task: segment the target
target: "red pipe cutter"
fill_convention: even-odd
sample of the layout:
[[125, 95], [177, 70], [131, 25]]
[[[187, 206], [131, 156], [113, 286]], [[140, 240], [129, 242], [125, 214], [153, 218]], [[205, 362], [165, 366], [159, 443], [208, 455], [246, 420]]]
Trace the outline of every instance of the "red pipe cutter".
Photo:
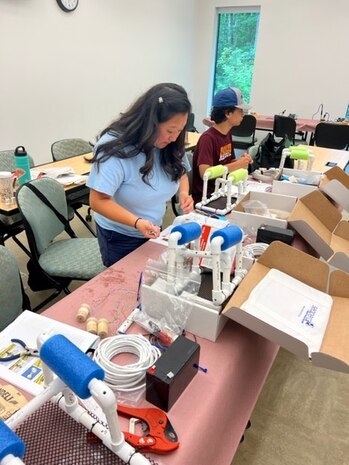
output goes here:
[[155, 408], [135, 408], [118, 405], [117, 409], [118, 413], [132, 419], [135, 419], [145, 424], [146, 429], [144, 437], [133, 433], [135, 431], [127, 432], [123, 432], [126, 441], [136, 448], [141, 450], [143, 452], [151, 452], [159, 454], [164, 454], [172, 451], [178, 448], [179, 444], [177, 435], [172, 426], [166, 414], [161, 409]]

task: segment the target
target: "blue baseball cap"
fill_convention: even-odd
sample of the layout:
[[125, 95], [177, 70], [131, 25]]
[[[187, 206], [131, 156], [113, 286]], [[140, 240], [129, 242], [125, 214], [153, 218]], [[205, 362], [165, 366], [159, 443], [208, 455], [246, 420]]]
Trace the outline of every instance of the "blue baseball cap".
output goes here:
[[245, 110], [251, 109], [251, 105], [244, 104], [242, 94], [240, 89], [232, 87], [230, 87], [219, 91], [214, 95], [213, 100], [213, 104], [212, 102], [213, 107], [236, 107]]

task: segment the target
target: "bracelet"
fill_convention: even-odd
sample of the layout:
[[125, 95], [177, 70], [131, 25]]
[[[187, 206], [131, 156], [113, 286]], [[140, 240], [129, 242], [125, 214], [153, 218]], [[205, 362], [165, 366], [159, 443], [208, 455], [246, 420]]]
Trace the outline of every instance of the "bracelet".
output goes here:
[[134, 226], [135, 229], [137, 229], [137, 225], [138, 221], [144, 219], [142, 217], [138, 217], [135, 221]]

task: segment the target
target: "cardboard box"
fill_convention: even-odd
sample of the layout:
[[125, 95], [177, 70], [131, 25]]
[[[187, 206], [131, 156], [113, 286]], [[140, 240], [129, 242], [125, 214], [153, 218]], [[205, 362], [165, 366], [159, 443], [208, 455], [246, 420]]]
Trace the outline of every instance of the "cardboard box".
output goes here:
[[340, 207], [349, 212], [349, 175], [345, 173], [342, 169], [336, 166], [325, 172], [323, 179], [320, 185], [320, 190], [336, 203]]
[[330, 264], [349, 273], [349, 222], [342, 220], [342, 216], [339, 210], [318, 190], [300, 198], [297, 203], [288, 219], [289, 223], [313, 248], [316, 252]]
[[[328, 264], [285, 244], [278, 242], [273, 242], [259, 259], [252, 267], [223, 310], [224, 315], [281, 346], [300, 357], [304, 359], [310, 359], [314, 365], [342, 372], [349, 373], [349, 274], [339, 270], [332, 271]], [[322, 343], [319, 351], [310, 353], [307, 345], [298, 339], [289, 335], [286, 328], [283, 332], [240, 308], [247, 299], [254, 288], [273, 267], [314, 288], [330, 295], [334, 299], [329, 320], [322, 339]], [[282, 305], [287, 305], [287, 302], [282, 302]]]
[[234, 208], [229, 215], [230, 222], [236, 224], [242, 228], [248, 228], [252, 227], [257, 229], [262, 225], [279, 226], [277, 227], [287, 228], [287, 218], [283, 219], [264, 216], [255, 214], [247, 213], [244, 210], [243, 204], [250, 200], [258, 200], [264, 204], [270, 209], [279, 210], [290, 214], [296, 203], [297, 199], [296, 197], [270, 193], [268, 192], [250, 192], [245, 196], [244, 196]]
[[272, 192], [276, 194], [280, 194], [292, 196], [299, 198], [313, 191], [318, 189], [318, 187], [311, 185], [297, 183], [293, 183], [288, 181], [284, 181], [274, 180], [272, 187]]

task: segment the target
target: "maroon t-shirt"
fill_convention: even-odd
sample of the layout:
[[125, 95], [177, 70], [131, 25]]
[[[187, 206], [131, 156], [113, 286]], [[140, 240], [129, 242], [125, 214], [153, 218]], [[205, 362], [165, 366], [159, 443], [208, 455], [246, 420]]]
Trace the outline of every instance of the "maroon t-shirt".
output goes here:
[[[230, 164], [236, 158], [235, 155], [230, 131], [226, 136], [213, 127], [211, 127], [202, 134], [197, 144], [193, 157], [192, 180], [192, 195], [195, 203], [200, 202], [202, 198], [203, 186], [203, 181], [199, 173], [199, 165], [205, 164], [211, 166]], [[208, 197], [212, 194], [214, 190], [215, 181], [213, 180], [208, 182]]]

